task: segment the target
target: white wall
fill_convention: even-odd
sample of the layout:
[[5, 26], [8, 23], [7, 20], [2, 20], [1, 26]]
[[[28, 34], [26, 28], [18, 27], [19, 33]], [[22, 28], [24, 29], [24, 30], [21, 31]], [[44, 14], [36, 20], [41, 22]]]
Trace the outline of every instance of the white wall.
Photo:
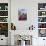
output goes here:
[[[36, 12], [37, 12], [37, 2], [34, 1], [31, 1], [31, 0], [13, 0], [11, 1], [11, 15], [13, 16], [11, 18], [12, 21], [11, 22], [13, 22], [16, 25], [17, 30], [28, 30], [30, 25], [31, 26], [33, 23], [34, 25], [37, 26], [35, 25], [37, 23], [37, 13]], [[20, 21], [18, 20], [18, 9], [23, 8], [27, 9], [27, 21]], [[31, 5], [34, 4], [34, 5]], [[36, 19], [35, 18], [36, 18]], [[35, 23], [35, 24], [34, 24]]]
[[[18, 29], [15, 31], [20, 30], [18, 31], [19, 33], [21, 29], [22, 30], [24, 31], [24, 30], [28, 30], [29, 26], [31, 26], [33, 24], [35, 26], [35, 30], [32, 32], [34, 32], [33, 35], [34, 39], [33, 37], [33, 46], [41, 46], [37, 43], [43, 43], [42, 39], [41, 41], [42, 38], [38, 38], [38, 29], [37, 31], [38, 23], [38, 17], [37, 19], [38, 15], [38, 3], [46, 3], [46, 0], [11, 0], [11, 22], [15, 24], [13, 25], [16, 25], [16, 29]], [[27, 21], [19, 21], [18, 18], [18, 9], [20, 8], [26, 8], [28, 13], [27, 14]], [[27, 32], [25, 32], [25, 33], [26, 33]]]
[[[37, 33], [38, 35], [37, 31], [38, 33], [37, 29], [38, 25], [37, 27], [37, 21], [38, 23], [37, 18], [37, 11], [38, 7], [37, 0], [32, 1], [34, 0], [11, 0], [11, 22], [13, 22], [16, 26], [17, 29], [16, 32], [17, 32], [18, 29], [18, 32], [20, 32], [20, 30], [24, 30], [22, 32], [24, 33], [25, 30], [28, 31], [26, 30], [30, 31], [28, 30], [29, 26], [34, 25], [35, 27], [34, 33], [33, 34], [34, 36], [38, 36]], [[18, 18], [18, 9], [20, 8], [26, 8], [28, 13], [27, 16], [27, 21], [19, 21]], [[38, 42], [35, 43], [35, 42], [32, 44], [38, 44], [36, 43]], [[25, 34], [27, 33], [26, 31]], [[34, 39], [32, 40], [34, 41]], [[29, 34], [30, 34], [30, 33], [29, 32]]]

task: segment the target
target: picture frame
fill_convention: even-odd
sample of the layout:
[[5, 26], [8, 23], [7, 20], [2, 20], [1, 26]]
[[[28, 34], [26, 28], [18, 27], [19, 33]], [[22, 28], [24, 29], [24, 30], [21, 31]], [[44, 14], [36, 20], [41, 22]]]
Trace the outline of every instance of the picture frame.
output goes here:
[[21, 21], [26, 21], [27, 19], [27, 9], [18, 9], [18, 20]]

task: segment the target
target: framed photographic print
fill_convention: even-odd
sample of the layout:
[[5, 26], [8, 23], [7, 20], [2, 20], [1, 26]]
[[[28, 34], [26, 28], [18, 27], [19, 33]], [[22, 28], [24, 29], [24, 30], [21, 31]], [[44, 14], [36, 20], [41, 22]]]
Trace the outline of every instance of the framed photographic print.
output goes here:
[[27, 10], [25, 9], [18, 9], [18, 20], [21, 21], [27, 20]]

